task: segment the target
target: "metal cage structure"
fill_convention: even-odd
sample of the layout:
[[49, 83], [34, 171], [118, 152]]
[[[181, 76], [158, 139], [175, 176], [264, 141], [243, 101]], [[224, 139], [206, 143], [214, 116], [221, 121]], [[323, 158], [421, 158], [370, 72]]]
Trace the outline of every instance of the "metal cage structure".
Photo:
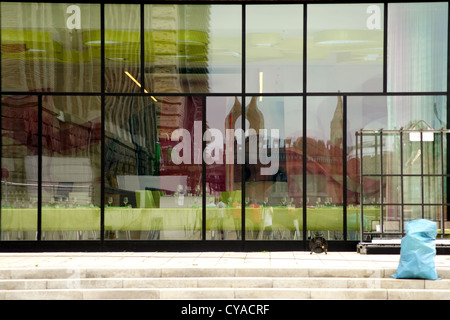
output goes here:
[[[397, 240], [405, 234], [405, 222], [416, 219], [427, 219], [435, 221], [438, 227], [438, 238], [446, 238], [450, 235], [449, 230], [445, 228], [447, 219], [448, 197], [447, 181], [450, 177], [447, 171], [446, 140], [450, 130], [443, 128], [435, 130], [423, 119], [407, 127], [396, 130], [360, 130], [355, 133], [357, 154], [360, 168], [360, 241], [385, 240]], [[376, 216], [370, 216], [364, 213], [367, 207], [378, 208]], [[430, 149], [439, 154], [431, 164], [428, 160]], [[435, 188], [431, 189], [427, 183], [433, 180]], [[430, 193], [434, 199], [440, 201], [430, 201]]]

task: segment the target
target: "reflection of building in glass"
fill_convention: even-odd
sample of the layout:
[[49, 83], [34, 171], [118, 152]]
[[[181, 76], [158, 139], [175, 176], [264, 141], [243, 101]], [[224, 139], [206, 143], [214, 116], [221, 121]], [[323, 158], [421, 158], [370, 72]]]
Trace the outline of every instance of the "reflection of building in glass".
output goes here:
[[[171, 141], [172, 134], [176, 129], [183, 128], [193, 134], [195, 121], [202, 121], [202, 97], [165, 96], [159, 97], [157, 103], [153, 98], [107, 97], [106, 119], [110, 121], [106, 125], [106, 161], [109, 166], [107, 170], [107, 187], [118, 188], [117, 182], [113, 182], [117, 176], [131, 175], [140, 176], [160, 176], [162, 180], [166, 176], [187, 176], [187, 185], [183, 186], [185, 190], [194, 190], [201, 185], [201, 171], [194, 165], [175, 165], [171, 158], [171, 150], [178, 142]], [[145, 81], [151, 91], [160, 93], [207, 92], [209, 87], [207, 68], [208, 56], [209, 6], [175, 5], [151, 5], [146, 9], [149, 17], [146, 21], [146, 58]], [[177, 186], [168, 186], [160, 181], [147, 186], [150, 189], [162, 189], [173, 192]], [[134, 192], [128, 192], [129, 199], [134, 199]]]
[[[435, 129], [447, 127], [448, 3], [422, 4], [387, 3], [369, 7], [380, 9], [377, 26], [367, 26], [367, 4], [347, 5], [305, 5], [142, 4], [3, 2], [1, 6], [2, 172], [10, 173], [2, 182], [2, 232], [5, 219], [15, 220], [33, 214], [31, 232], [48, 231], [47, 221], [60, 221], [49, 215], [49, 205], [56, 201], [76, 199], [89, 207], [73, 211], [73, 217], [89, 216], [93, 223], [86, 229], [76, 222], [50, 227], [63, 232], [74, 232], [68, 239], [73, 240], [85, 230], [106, 230], [89, 237], [100, 238], [119, 232], [136, 232], [131, 239], [201, 239], [199, 220], [206, 220], [206, 231], [228, 228], [235, 232], [229, 239], [238, 238], [243, 225], [252, 229], [247, 239], [257, 239], [257, 230], [265, 230], [273, 221], [257, 205], [278, 206], [275, 215], [307, 217], [305, 233], [314, 230], [313, 218], [323, 214], [325, 225], [319, 231], [354, 231], [358, 224], [330, 226], [334, 212], [354, 223], [356, 208], [362, 198], [375, 216], [381, 213], [393, 222], [403, 212], [410, 218], [447, 219], [447, 136], [441, 147], [438, 136], [423, 145], [404, 136], [402, 146], [398, 135], [369, 136], [360, 147], [364, 154], [359, 160], [354, 134], [358, 129], [398, 130], [423, 119]], [[262, 162], [258, 143], [278, 166], [276, 172], [266, 175], [261, 172], [271, 166]], [[225, 149], [202, 136], [219, 130], [225, 139]], [[243, 130], [242, 136], [226, 137], [227, 129]], [[182, 139], [190, 148], [174, 154]], [[225, 212], [211, 209], [219, 205], [230, 213], [228, 226]], [[372, 175], [361, 179], [360, 164]], [[180, 129], [189, 134], [178, 139], [173, 133]], [[266, 129], [269, 135], [260, 140], [260, 129]], [[346, 104], [348, 122], [344, 122], [343, 100]], [[280, 128], [279, 140], [269, 131]], [[173, 216], [183, 217], [171, 225], [168, 220]], [[295, 219], [281, 224], [292, 229]], [[240, 220], [244, 211], [252, 223]], [[115, 207], [131, 204], [128, 212]], [[24, 225], [21, 221], [14, 230], [20, 231]], [[38, 215], [42, 229], [35, 227]], [[286, 239], [280, 233], [272, 239]], [[222, 160], [211, 164], [205, 159]], [[184, 162], [188, 150], [190, 161]], [[387, 51], [390, 59], [382, 59]]]
[[318, 204], [324, 204], [326, 201], [336, 205], [343, 205], [343, 160], [342, 156], [343, 140], [343, 108], [342, 97], [338, 95], [338, 100], [330, 124], [330, 137], [328, 141], [318, 140], [319, 139], [308, 138], [307, 143], [308, 160], [307, 163], [308, 185], [307, 185], [309, 204], [313, 205]]
[[[99, 182], [100, 175], [99, 168], [100, 142], [101, 138], [99, 117], [90, 119], [85, 109], [76, 114], [77, 104], [76, 99], [69, 97], [60, 97], [44, 96], [42, 102], [42, 137], [38, 137], [38, 96], [28, 95], [15, 96], [4, 98], [2, 102], [2, 119], [3, 127], [2, 162], [5, 167], [9, 168], [11, 175], [9, 193], [20, 193], [24, 201], [31, 202], [30, 198], [37, 197], [38, 172], [37, 165], [39, 139], [42, 139], [43, 154], [42, 159], [43, 173], [42, 182], [44, 186], [42, 190], [43, 203], [47, 205], [50, 201], [61, 200], [67, 201], [76, 198], [84, 203], [98, 203], [100, 189], [95, 187]], [[93, 110], [99, 109], [96, 101], [89, 97], [82, 97], [82, 101]]]

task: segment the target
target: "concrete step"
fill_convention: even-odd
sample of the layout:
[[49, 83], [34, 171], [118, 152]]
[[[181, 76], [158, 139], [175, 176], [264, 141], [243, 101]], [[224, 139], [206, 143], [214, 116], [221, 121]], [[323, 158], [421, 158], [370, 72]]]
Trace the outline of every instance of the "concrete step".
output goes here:
[[[61, 267], [49, 268], [42, 267], [30, 268], [0, 268], [0, 280], [15, 279], [83, 279], [116, 278], [202, 278], [208, 277], [227, 278], [233, 277], [237, 278], [246, 277], [303, 278], [389, 278], [396, 272], [396, 268], [364, 267], [291, 267], [286, 268], [278, 267], [230, 267], [226, 268], [214, 267], [199, 267], [183, 266], [181, 267], [170, 267], [158, 268], [150, 267], [146, 268], [120, 267], [98, 268], [65, 268]], [[436, 268], [438, 275], [441, 279], [450, 279], [450, 268], [445, 267], [441, 268]]]
[[28, 279], [0, 280], [0, 290], [51, 290], [74, 289], [169, 289], [173, 288], [184, 289], [223, 288], [252, 288], [257, 289], [261, 288], [292, 289], [302, 288], [309, 289], [319, 288], [350, 289], [409, 289], [450, 290], [450, 279], [438, 280], [406, 279], [380, 278], [367, 279], [349, 278], [280, 278], [260, 277], [238, 278], [223, 278], [207, 277], [205, 278], [149, 278], [79, 279]]
[[312, 299], [317, 300], [324, 299], [329, 300], [333, 299], [344, 300], [448, 300], [450, 289], [383, 289], [361, 288], [250, 288], [133, 288], [117, 288], [97, 289], [52, 289], [30, 290], [0, 290], [0, 300], [109, 300], [113, 299], [128, 300], [153, 300], [157, 299], [172, 300], [204, 300], [219, 299], [219, 300], [242, 299], [254, 300], [259, 299], [271, 300], [278, 299]]
[[449, 290], [418, 290], [394, 289], [390, 290], [376, 289], [306, 289], [302, 288], [296, 289], [235, 289], [221, 288], [219, 289], [192, 289], [188, 290], [172, 289], [115, 289], [67, 290], [46, 290], [24, 291], [19, 290], [0, 292], [0, 299], [3, 300], [159, 300], [231, 300], [235, 299], [246, 300], [276, 300], [280, 299], [285, 300], [435, 300], [449, 300], [448, 296]]
[[0, 269], [0, 300], [96, 300], [119, 299], [123, 300], [158, 299], [182, 300], [215, 299], [288, 299], [405, 300], [433, 300], [450, 299], [450, 279], [445, 269], [437, 271], [442, 280], [396, 279], [389, 277], [396, 271], [388, 268], [376, 268], [372, 269], [360, 268], [238, 268], [174, 267], [170, 268], [9, 268]]

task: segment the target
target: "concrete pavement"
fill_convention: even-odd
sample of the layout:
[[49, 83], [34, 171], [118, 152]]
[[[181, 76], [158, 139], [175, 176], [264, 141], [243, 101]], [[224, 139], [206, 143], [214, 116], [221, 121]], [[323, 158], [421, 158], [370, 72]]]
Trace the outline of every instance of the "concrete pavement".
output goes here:
[[281, 252], [53, 252], [31, 253], [0, 253], [0, 300], [206, 300], [251, 300], [255, 299], [320, 300], [450, 300], [450, 255], [437, 255], [434, 260], [440, 281], [420, 279], [395, 279], [391, 277], [397, 270], [400, 254], [362, 254], [355, 252], [331, 252], [319, 254], [299, 251]]
[[[397, 269], [400, 254], [360, 254], [356, 252], [332, 252], [316, 254], [303, 251], [289, 251], [287, 252], [51, 252], [29, 253], [0, 253], [0, 268], [114, 268], [173, 267], [224, 267], [293, 268], [371, 268]], [[437, 269], [450, 270], [450, 255], [436, 255], [435, 262]]]

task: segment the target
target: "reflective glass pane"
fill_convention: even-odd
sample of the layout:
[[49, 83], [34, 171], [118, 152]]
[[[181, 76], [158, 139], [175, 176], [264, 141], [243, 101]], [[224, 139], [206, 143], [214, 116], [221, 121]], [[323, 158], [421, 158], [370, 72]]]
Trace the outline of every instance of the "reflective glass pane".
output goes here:
[[445, 91], [447, 87], [448, 11], [448, 2], [425, 2], [423, 3], [395, 3], [389, 4], [388, 31], [388, 90], [393, 92], [422, 91]]
[[101, 181], [101, 113], [100, 97], [86, 96], [43, 96], [42, 129], [42, 178], [43, 182], [42, 191], [42, 222], [43, 240], [91, 240], [100, 238], [100, 203]]
[[236, 97], [208, 97], [206, 112], [207, 131], [205, 133], [205, 148], [203, 156], [206, 167], [206, 239], [211, 240], [237, 240], [242, 239], [242, 169], [245, 158], [243, 146], [244, 145], [242, 129], [242, 109], [241, 100]]
[[[380, 218], [380, 206], [366, 205], [364, 207], [364, 231], [368, 231], [376, 234], [373, 236], [378, 237], [377, 233], [401, 233], [401, 218], [402, 207], [398, 205], [384, 205], [382, 208], [382, 212], [383, 216]], [[401, 237], [401, 234], [399, 235], [391, 235], [389, 236], [395, 238], [397, 237]], [[359, 239], [355, 237], [354, 239]]]
[[2, 90], [29, 91], [78, 92], [99, 92], [101, 88], [101, 80], [100, 45], [95, 51], [90, 44], [90, 41], [100, 41], [100, 4], [28, 3], [12, 2], [8, 3], [2, 2], [1, 7], [2, 72]]
[[[127, 4], [105, 4], [105, 11], [105, 86], [107, 92], [141, 92], [141, 71], [140, 67], [141, 55], [140, 6]], [[93, 40], [91, 45], [97, 45], [97, 48], [101, 44]]]
[[[427, 176], [423, 178], [424, 192], [424, 203], [431, 204], [438, 204], [442, 203], [443, 197], [444, 195], [444, 203], [446, 203], [446, 194], [443, 195], [443, 188], [442, 184], [443, 180], [441, 176]], [[444, 188], [445, 184], [446, 179], [444, 179]]]
[[37, 232], [38, 174], [38, 97], [34, 96], [20, 95], [22, 96], [3, 96], [1, 113], [2, 119], [2, 133], [1, 166], [2, 170], [1, 185], [1, 240], [35, 240]]
[[[442, 206], [439, 206], [428, 205], [424, 206], [424, 218], [430, 220], [434, 221], [437, 225], [438, 231], [439, 234], [441, 232], [442, 218], [442, 214], [443, 210]], [[448, 228], [445, 232], [448, 234]], [[446, 222], [446, 218], [444, 214], [444, 218]]]
[[[388, 205], [383, 207], [383, 232], [390, 233], [388, 232], [394, 233], [398, 233], [402, 231], [401, 228], [401, 221], [402, 207], [400, 206], [392, 206]], [[398, 235], [396, 237], [398, 238], [402, 235]], [[375, 231], [377, 231], [376, 228]]]
[[404, 224], [409, 221], [423, 218], [424, 209], [425, 208], [420, 205], [406, 205], [403, 210], [404, 214]]
[[[369, 96], [363, 97], [349, 96], [347, 100], [348, 105], [347, 120], [347, 149], [348, 197], [349, 203], [358, 204], [360, 177], [360, 162], [362, 153], [364, 179], [364, 194], [376, 193], [379, 188], [379, 178], [372, 175], [381, 175], [381, 165], [383, 165], [383, 174], [421, 174], [423, 161], [423, 174], [442, 174], [442, 167], [446, 173], [446, 152], [441, 147], [441, 143], [446, 147], [447, 139], [446, 134], [436, 133], [424, 133], [421, 150], [420, 137], [409, 132], [402, 132], [402, 147], [400, 143], [400, 128], [407, 130], [421, 130], [446, 128], [446, 96], [402, 96], [382, 97]], [[363, 136], [362, 147], [359, 133], [361, 128], [366, 131]], [[384, 129], [382, 141], [380, 135], [380, 129]], [[387, 186], [385, 190], [394, 190], [392, 186]]]
[[335, 92], [339, 91], [360, 92], [382, 92], [383, 84], [383, 4], [315, 4], [308, 7], [308, 24], [307, 77], [308, 81], [307, 85], [308, 91], [319, 92]]
[[202, 204], [201, 199], [202, 163], [196, 159], [196, 139], [201, 138], [203, 105], [200, 97], [159, 97], [155, 100], [150, 97], [111, 96], [106, 98], [105, 121], [105, 206], [105, 239], [148, 240], [187, 239], [192, 240], [201, 239]]
[[303, 52], [303, 5], [278, 5], [247, 5], [246, 10], [246, 91], [254, 93], [278, 92], [302, 92], [303, 74], [302, 60]]
[[242, 52], [242, 17], [240, 5], [177, 5], [156, 4], [145, 6], [145, 56], [146, 76], [145, 81], [148, 91], [158, 93], [181, 92], [191, 93], [196, 92], [240, 92], [242, 86], [241, 82]]
[[[447, 104], [445, 96], [394, 96], [388, 98], [387, 102], [388, 120], [387, 126], [397, 129], [401, 128], [416, 131], [403, 134], [403, 173], [408, 174], [439, 174], [442, 172], [441, 154], [441, 133], [428, 133], [424, 132], [422, 135], [422, 144], [419, 130], [427, 130], [431, 129], [438, 130], [447, 126]], [[445, 147], [446, 143], [446, 134], [443, 141]], [[444, 155], [443, 159], [445, 168], [446, 158]]]
[[326, 233], [331, 237], [338, 239], [342, 237], [343, 223], [343, 145], [343, 104], [342, 97], [312, 97], [307, 100], [307, 194], [307, 222], [308, 230], [314, 233]]
[[420, 176], [407, 176], [403, 178], [403, 192], [404, 202], [408, 204], [418, 204], [422, 203], [422, 181]]
[[302, 97], [251, 97], [246, 102], [246, 148], [247, 162], [245, 169], [246, 188], [245, 193], [246, 239], [261, 240], [298, 240], [302, 238], [303, 172], [303, 141], [302, 120], [303, 110]]

